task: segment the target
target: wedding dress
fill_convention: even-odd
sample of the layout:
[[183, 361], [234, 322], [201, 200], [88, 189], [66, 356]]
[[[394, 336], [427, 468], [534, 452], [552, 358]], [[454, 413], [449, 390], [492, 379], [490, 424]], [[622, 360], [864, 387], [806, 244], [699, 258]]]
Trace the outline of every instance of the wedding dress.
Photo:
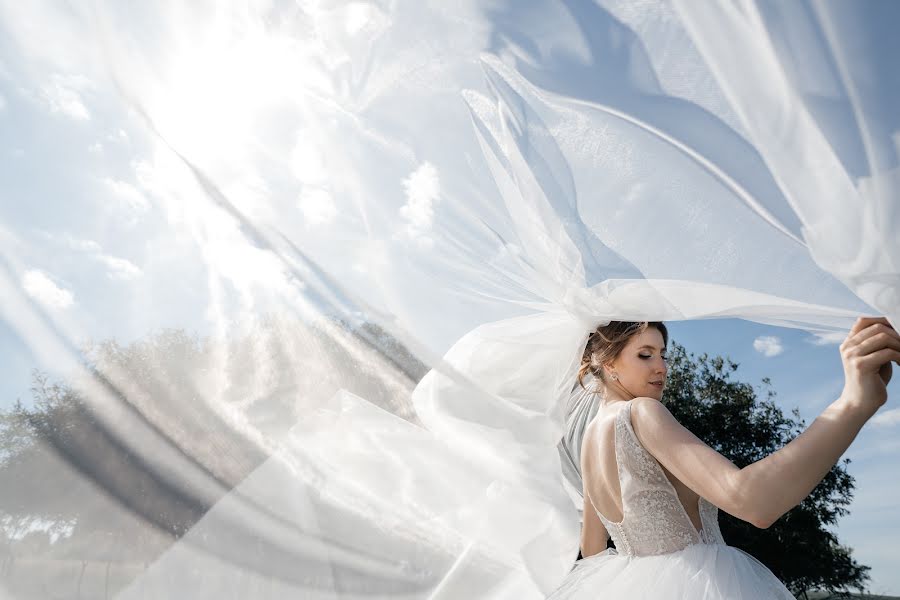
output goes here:
[[616, 523], [596, 511], [615, 544], [614, 548], [580, 559], [558, 588], [548, 596], [548, 600], [583, 599], [603, 597], [637, 599], [743, 599], [791, 599], [795, 598], [766, 566], [750, 554], [725, 543], [718, 524], [718, 508], [703, 497], [697, 501], [702, 525], [699, 531], [692, 523], [673, 486], [656, 460], [641, 444], [632, 428], [630, 399], [617, 408], [614, 425], [615, 451], [621, 491], [623, 518]]

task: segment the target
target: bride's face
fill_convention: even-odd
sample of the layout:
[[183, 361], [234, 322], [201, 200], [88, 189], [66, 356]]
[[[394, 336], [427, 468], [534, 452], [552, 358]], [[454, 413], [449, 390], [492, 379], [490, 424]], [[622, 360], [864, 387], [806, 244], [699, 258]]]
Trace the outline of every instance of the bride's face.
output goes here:
[[[608, 370], [606, 379], [608, 387], [620, 393], [629, 392], [636, 397], [644, 396], [661, 400], [667, 373], [666, 354], [662, 333], [654, 328], [648, 328], [643, 332], [630, 338], [626, 345]], [[618, 375], [618, 381], [609, 377], [610, 371]], [[656, 385], [652, 382], [662, 382], [662, 385]]]

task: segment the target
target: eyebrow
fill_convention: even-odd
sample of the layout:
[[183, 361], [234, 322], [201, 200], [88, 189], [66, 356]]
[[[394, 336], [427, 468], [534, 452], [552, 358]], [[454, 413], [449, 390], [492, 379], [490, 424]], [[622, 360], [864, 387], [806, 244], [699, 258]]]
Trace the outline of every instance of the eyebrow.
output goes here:
[[[643, 345], [638, 348], [639, 349], [648, 348], [653, 350], [657, 349], [657, 347], [650, 345]], [[665, 347], [663, 347], [662, 350], [665, 350]]]

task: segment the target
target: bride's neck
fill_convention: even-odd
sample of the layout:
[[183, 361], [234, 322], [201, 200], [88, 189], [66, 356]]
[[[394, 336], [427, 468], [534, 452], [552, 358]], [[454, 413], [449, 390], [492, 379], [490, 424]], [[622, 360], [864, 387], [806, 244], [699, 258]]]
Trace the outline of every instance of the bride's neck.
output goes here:
[[632, 399], [630, 396], [625, 396], [620, 392], [607, 389], [601, 395], [600, 406], [609, 406], [623, 402]]

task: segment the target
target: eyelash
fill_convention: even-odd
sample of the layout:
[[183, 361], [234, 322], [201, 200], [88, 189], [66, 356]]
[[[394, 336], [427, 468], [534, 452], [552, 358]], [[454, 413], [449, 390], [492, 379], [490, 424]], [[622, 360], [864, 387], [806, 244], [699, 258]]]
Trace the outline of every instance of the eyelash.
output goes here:
[[[647, 359], [651, 358], [651, 355], [638, 355], [639, 357], [643, 359]], [[667, 362], [668, 358], [667, 356], [662, 356], [663, 360]]]

